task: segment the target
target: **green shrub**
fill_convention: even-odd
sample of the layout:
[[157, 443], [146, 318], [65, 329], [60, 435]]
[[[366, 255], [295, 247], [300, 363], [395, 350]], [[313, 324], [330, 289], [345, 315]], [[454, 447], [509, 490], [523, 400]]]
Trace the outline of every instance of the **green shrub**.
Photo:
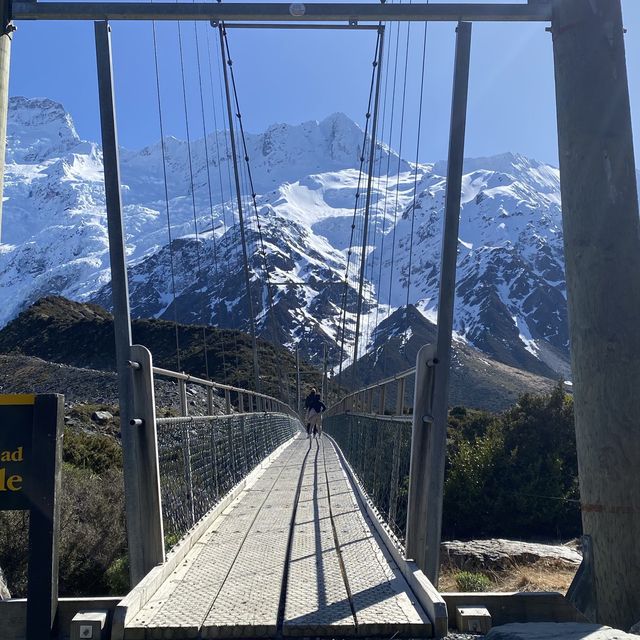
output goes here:
[[100, 475], [111, 468], [122, 469], [122, 450], [118, 441], [111, 436], [94, 433], [88, 433], [83, 431], [66, 428], [63, 441], [63, 461], [75, 467], [89, 470]]
[[109, 589], [110, 595], [123, 596], [128, 593], [130, 589], [129, 564], [127, 556], [123, 556], [116, 559], [108, 568], [105, 575], [105, 579]]
[[572, 400], [559, 385], [551, 393], [544, 395], [524, 395], [511, 409], [498, 416], [456, 407], [450, 414], [443, 519], [443, 531], [446, 538], [490, 536], [568, 538], [580, 535], [581, 525], [579, 508], [578, 475]]
[[[126, 542], [124, 508], [124, 494], [122, 473], [117, 469], [111, 469], [100, 475], [64, 463], [63, 468], [60, 501], [61, 510], [59, 548], [59, 587], [61, 596], [88, 596], [109, 595], [113, 588], [114, 572], [109, 579], [107, 572], [126, 552]], [[28, 532], [29, 520], [27, 512], [0, 512], [0, 565], [5, 573], [12, 597], [26, 597]], [[120, 591], [119, 596], [127, 591]]]
[[456, 585], [459, 592], [482, 592], [490, 590], [491, 586], [491, 580], [486, 575], [479, 573], [463, 571], [456, 574], [455, 576]]

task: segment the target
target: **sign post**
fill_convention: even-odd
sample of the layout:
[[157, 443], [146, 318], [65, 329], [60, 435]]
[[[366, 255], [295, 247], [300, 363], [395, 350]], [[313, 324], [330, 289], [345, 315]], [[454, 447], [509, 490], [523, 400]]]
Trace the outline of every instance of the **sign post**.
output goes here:
[[44, 640], [51, 636], [58, 604], [58, 553], [59, 509], [58, 494], [60, 489], [64, 403], [63, 396], [58, 394], [16, 394], [0, 396], [0, 510], [30, 510], [27, 609], [27, 640]]

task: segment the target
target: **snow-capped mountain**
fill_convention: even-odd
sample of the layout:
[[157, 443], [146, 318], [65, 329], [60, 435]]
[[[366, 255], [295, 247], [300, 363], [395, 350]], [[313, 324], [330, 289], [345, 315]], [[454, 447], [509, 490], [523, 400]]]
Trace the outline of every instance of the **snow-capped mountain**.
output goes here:
[[[247, 137], [260, 228], [245, 179], [243, 205], [247, 226], [253, 304], [262, 336], [292, 346], [298, 343], [307, 357], [318, 357], [325, 342], [336, 359], [345, 276], [352, 232], [354, 237], [347, 288], [347, 343], [353, 340], [365, 181], [358, 171], [364, 135], [358, 126], [340, 113], [319, 122], [273, 126], [263, 133]], [[466, 161], [461, 216], [455, 325], [460, 338], [504, 363], [546, 375], [568, 371], [568, 346], [558, 169], [518, 155], [508, 154]], [[248, 329], [249, 322], [228, 138], [222, 131], [191, 143], [192, 186], [187, 143], [173, 138], [138, 151], [122, 150], [121, 163], [131, 302], [134, 315]], [[71, 117], [60, 104], [46, 99], [11, 98], [0, 266], [0, 326], [43, 295], [52, 294], [109, 305], [109, 265], [100, 146], [78, 138]], [[412, 165], [381, 144], [377, 152], [367, 260], [361, 352], [375, 347], [375, 327], [397, 308], [409, 300], [429, 319], [435, 319], [446, 169], [443, 163]], [[265, 287], [263, 246], [272, 286]], [[352, 230], [356, 193], [360, 195], [356, 228]], [[163, 147], [168, 179], [166, 194], [163, 176]], [[266, 312], [270, 296], [274, 302], [274, 316]]]

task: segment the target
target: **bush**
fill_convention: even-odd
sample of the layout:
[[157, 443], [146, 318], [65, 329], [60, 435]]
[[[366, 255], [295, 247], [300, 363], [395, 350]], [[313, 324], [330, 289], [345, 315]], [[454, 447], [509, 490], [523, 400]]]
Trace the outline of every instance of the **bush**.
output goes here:
[[485, 574], [462, 571], [458, 573], [454, 576], [458, 591], [463, 592], [481, 592], [488, 591], [491, 587], [491, 581]]
[[126, 541], [124, 507], [124, 491], [122, 473], [116, 469], [111, 469], [100, 475], [65, 464], [63, 470], [64, 489], [61, 498], [60, 571], [60, 595], [106, 595], [110, 593], [110, 586], [106, 576], [107, 569], [126, 553]]
[[129, 592], [130, 588], [129, 567], [128, 556], [123, 556], [116, 559], [109, 567], [106, 572], [105, 578], [111, 595], [124, 595]]
[[451, 411], [444, 501], [443, 530], [446, 538], [492, 536], [563, 538], [575, 537], [582, 532], [578, 504], [578, 475], [572, 400], [560, 385], [549, 394], [540, 396], [524, 395], [513, 408], [498, 416], [457, 408]]
[[90, 470], [97, 474], [101, 474], [112, 468], [122, 469], [122, 450], [120, 444], [115, 438], [105, 435], [73, 430], [66, 427], [63, 442], [63, 460], [75, 467]]
[[[126, 554], [123, 478], [121, 468], [121, 451], [116, 440], [107, 436], [70, 431], [66, 429], [63, 450], [62, 488], [60, 497], [59, 586], [61, 596], [120, 595], [126, 593], [122, 568], [118, 572], [117, 561]], [[26, 597], [29, 517], [27, 512], [0, 512], [0, 562], [13, 597]]]

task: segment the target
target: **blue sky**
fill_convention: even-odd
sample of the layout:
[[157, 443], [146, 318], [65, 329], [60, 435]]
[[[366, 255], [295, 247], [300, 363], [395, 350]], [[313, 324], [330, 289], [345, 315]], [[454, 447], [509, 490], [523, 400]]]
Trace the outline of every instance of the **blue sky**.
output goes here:
[[[229, 34], [245, 128], [258, 133], [274, 122], [297, 123], [342, 111], [363, 125], [375, 43], [375, 32], [232, 30]], [[557, 157], [551, 37], [543, 24], [478, 24], [474, 26], [466, 156], [477, 156], [514, 151], [556, 164]], [[81, 137], [99, 141], [99, 122], [92, 23], [22, 23], [15, 34], [12, 59], [11, 95], [46, 96], [62, 102], [73, 117]], [[112, 26], [120, 144], [137, 149], [159, 139], [151, 23], [114, 22]], [[430, 23], [427, 33], [426, 79], [419, 158], [425, 162], [446, 157], [455, 33], [454, 23]], [[184, 138], [185, 130], [176, 24], [163, 23], [157, 25], [162, 108], [167, 133]], [[413, 24], [410, 31], [407, 92], [402, 156], [415, 159], [423, 25]], [[640, 146], [640, 1], [623, 0], [628, 64], [636, 148]], [[390, 53], [385, 128], [388, 134], [396, 40], [400, 33], [393, 146], [398, 147], [407, 26], [394, 24], [387, 27], [386, 49]], [[193, 23], [182, 23], [190, 127], [193, 138], [203, 135]], [[206, 78], [204, 99], [207, 130], [213, 130], [209, 59], [218, 97], [218, 34], [203, 22], [198, 25], [202, 71]]]

